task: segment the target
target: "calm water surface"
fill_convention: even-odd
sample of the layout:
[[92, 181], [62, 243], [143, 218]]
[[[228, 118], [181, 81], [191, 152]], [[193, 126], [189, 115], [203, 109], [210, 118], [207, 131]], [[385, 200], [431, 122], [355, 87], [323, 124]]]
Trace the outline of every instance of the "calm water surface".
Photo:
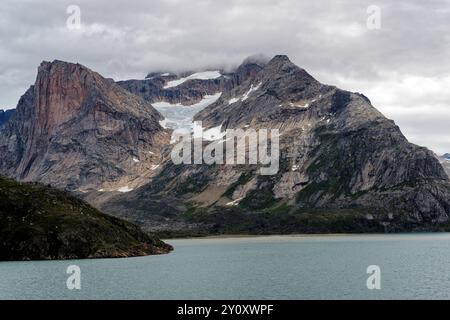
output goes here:
[[[450, 299], [450, 233], [434, 234], [309, 236], [278, 236], [239, 238], [168, 240], [175, 247], [175, 251], [168, 255], [121, 259], [21, 262], [0, 262], [0, 299], [391, 299]], [[66, 286], [66, 268], [73, 263], [81, 268], [81, 290], [68, 290]], [[378, 265], [381, 269], [381, 290], [368, 290], [366, 286], [366, 268], [370, 265]]]

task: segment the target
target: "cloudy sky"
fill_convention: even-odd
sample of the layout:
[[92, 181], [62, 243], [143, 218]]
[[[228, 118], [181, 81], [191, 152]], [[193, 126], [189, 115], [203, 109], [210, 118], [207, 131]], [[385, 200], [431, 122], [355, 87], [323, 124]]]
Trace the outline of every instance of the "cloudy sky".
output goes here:
[[[262, 54], [269, 56], [276, 54], [287, 54], [293, 62], [307, 70], [320, 81], [353, 91], [362, 92], [371, 99], [372, 103], [388, 117], [395, 120], [410, 141], [430, 148], [438, 153], [450, 152], [450, 137], [448, 130], [450, 113], [450, 1], [444, 0], [415, 1], [307, 0], [138, 0], [121, 1], [101, 0], [92, 1], [17, 0], [1, 0], [0, 9], [0, 108], [14, 108], [20, 96], [34, 81], [39, 63], [43, 60], [58, 59], [81, 63], [104, 75], [115, 79], [142, 78], [151, 70], [182, 71], [219, 65], [233, 67], [249, 55]], [[66, 11], [70, 5], [78, 5], [81, 11], [81, 24], [79, 29], [68, 28], [67, 21], [70, 15]], [[380, 9], [380, 28], [368, 28], [366, 24], [377, 26], [372, 5]]]

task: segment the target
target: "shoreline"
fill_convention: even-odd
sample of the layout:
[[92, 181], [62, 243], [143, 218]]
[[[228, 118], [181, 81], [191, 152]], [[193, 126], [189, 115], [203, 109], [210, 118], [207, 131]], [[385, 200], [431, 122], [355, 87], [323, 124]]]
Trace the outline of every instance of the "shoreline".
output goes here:
[[160, 239], [165, 242], [175, 240], [199, 240], [206, 239], [204, 240], [213, 239], [237, 239], [260, 238], [274, 238], [278, 237], [285, 238], [291, 237], [292, 238], [305, 238], [328, 237], [356, 237], [360, 236], [365, 237], [372, 236], [377, 237], [382, 236], [417, 235], [445, 234], [450, 234], [450, 232], [446, 231], [433, 231], [429, 232], [422, 231], [418, 232], [409, 232], [387, 233], [328, 233], [306, 234], [263, 234], [265, 235], [257, 234], [227, 234], [215, 235], [199, 236], [185, 237], [163, 238]]

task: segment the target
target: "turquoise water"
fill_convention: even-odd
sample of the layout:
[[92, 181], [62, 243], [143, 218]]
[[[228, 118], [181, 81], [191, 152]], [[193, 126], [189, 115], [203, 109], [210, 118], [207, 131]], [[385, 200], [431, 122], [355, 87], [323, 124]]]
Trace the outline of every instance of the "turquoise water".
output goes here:
[[[450, 299], [450, 233], [436, 234], [321, 236], [280, 236], [239, 238], [168, 240], [176, 250], [168, 255], [121, 259], [21, 262], [0, 262], [0, 299], [7, 299], [388, 299], [392, 298], [403, 299]], [[81, 267], [81, 290], [68, 290], [66, 286], [66, 268], [73, 264]], [[367, 277], [366, 270], [369, 265], [378, 265], [381, 269], [381, 290], [368, 290], [366, 284]]]

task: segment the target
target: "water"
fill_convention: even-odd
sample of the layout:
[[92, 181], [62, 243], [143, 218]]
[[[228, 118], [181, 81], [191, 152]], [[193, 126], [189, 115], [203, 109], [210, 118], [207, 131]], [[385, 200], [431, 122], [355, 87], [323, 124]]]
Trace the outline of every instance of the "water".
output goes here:
[[[240, 238], [168, 240], [176, 250], [168, 255], [121, 259], [21, 262], [0, 262], [0, 299], [205, 299], [420, 299], [450, 299], [450, 233], [436, 234], [325, 236], [281, 236]], [[66, 287], [66, 268], [73, 263], [81, 268], [81, 290], [70, 291]], [[367, 277], [366, 268], [370, 265], [378, 265], [381, 269], [381, 290], [368, 290], [366, 284]]]

